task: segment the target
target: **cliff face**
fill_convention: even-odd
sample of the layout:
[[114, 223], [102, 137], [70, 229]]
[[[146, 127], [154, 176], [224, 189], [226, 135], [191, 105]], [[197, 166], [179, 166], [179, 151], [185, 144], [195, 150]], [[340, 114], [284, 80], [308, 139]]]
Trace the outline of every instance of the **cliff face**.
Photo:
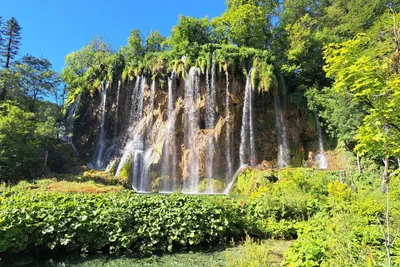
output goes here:
[[[206, 129], [207, 84], [211, 79], [202, 73], [199, 77], [199, 97], [194, 104], [198, 109], [197, 117], [198, 121], [193, 147], [189, 147], [186, 139], [192, 125], [185, 123], [185, 88], [185, 79], [177, 78], [173, 82], [173, 113], [175, 117], [173, 139], [168, 138], [170, 147], [165, 149], [166, 140], [168, 135], [168, 77], [158, 77], [155, 82], [154, 95], [151, 89], [151, 76], [145, 77], [143, 100], [143, 115], [138, 122], [132, 121], [132, 115], [137, 103], [133, 96], [137, 95], [139, 77], [132, 80], [112, 81], [107, 89], [104, 122], [104, 140], [100, 140], [100, 128], [102, 117], [103, 86], [92, 95], [88, 93], [82, 96], [76, 116], [73, 137], [73, 141], [82, 159], [93, 165], [100, 145], [104, 144], [104, 152], [102, 158], [104, 168], [112, 161], [118, 162], [124, 152], [124, 148], [134, 136], [133, 132], [140, 133], [143, 144], [143, 151], [151, 150], [150, 156], [140, 161], [140, 168], [146, 168], [145, 174], [147, 181], [145, 186], [147, 191], [161, 182], [156, 179], [166, 175], [172, 179], [170, 173], [165, 173], [166, 165], [171, 173], [171, 165], [176, 171], [177, 184], [181, 185], [187, 180], [193, 171], [193, 155], [196, 155], [196, 171], [200, 180], [207, 176], [206, 171], [210, 162], [207, 158], [210, 145], [213, 145], [212, 172], [213, 179], [218, 179], [225, 183], [229, 181], [227, 174], [229, 167], [228, 157], [229, 150], [233, 173], [239, 166], [239, 158], [245, 85], [246, 78], [229, 75], [229, 119], [226, 111], [227, 95], [227, 78], [224, 72], [216, 72], [214, 77], [216, 101], [211, 110], [215, 110], [215, 129]], [[278, 134], [276, 124], [275, 94], [271, 92], [258, 93], [255, 89], [252, 93], [253, 99], [253, 117], [256, 163], [261, 168], [269, 168], [276, 167], [278, 154]], [[314, 116], [305, 110], [301, 110], [286, 104], [282, 116], [287, 123], [291, 162], [292, 166], [302, 166], [307, 159], [309, 152], [317, 150], [315, 129], [309, 122], [309, 117]], [[129, 178], [138, 166], [133, 163], [126, 174]], [[174, 157], [165, 156], [165, 153], [173, 154], [177, 162], [166, 164], [165, 160], [171, 161]], [[131, 155], [128, 161], [134, 161], [135, 156]], [[172, 152], [172, 146], [177, 152]], [[227, 134], [229, 127], [231, 132]]]

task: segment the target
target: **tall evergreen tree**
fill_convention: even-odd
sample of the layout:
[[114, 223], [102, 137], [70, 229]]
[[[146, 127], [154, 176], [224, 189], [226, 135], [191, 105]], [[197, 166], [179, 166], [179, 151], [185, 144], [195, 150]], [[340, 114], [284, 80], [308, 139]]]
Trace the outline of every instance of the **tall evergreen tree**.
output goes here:
[[[0, 48], [3, 42], [2, 34], [0, 30], [0, 46]], [[0, 29], [2, 28], [3, 24], [3, 19], [0, 15]], [[1, 58], [0, 61], [1, 63]]]
[[5, 68], [8, 69], [12, 60], [13, 60], [18, 53], [20, 47], [21, 39], [21, 31], [22, 27], [19, 24], [15, 17], [11, 17], [1, 28], [0, 30], [2, 37], [3, 35], [4, 40], [0, 47], [0, 54], [5, 60]]
[[6, 96], [7, 88], [7, 75], [9, 75], [9, 70], [11, 61], [13, 60], [18, 53], [20, 47], [21, 39], [21, 32], [20, 34], [22, 28], [19, 24], [15, 17], [10, 18], [4, 25], [0, 25], [0, 35], [2, 36], [2, 40], [0, 43], [0, 56], [5, 64], [4, 66], [6, 71], [3, 74], [2, 81], [0, 85], [1, 86], [0, 95], [0, 100], [5, 100]]

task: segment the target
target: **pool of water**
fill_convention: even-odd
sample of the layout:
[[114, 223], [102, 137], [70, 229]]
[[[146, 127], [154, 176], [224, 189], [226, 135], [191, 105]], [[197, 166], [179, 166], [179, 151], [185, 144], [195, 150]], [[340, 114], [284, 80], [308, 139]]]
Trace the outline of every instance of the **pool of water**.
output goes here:
[[0, 266], [9, 267], [13, 266], [36, 267], [65, 267], [69, 266], [80, 267], [93, 267], [97, 266], [112, 267], [151, 267], [155, 266], [178, 267], [183, 267], [194, 266], [192, 267], [226, 266], [226, 255], [240, 255], [238, 248], [231, 248], [205, 252], [192, 252], [172, 254], [157, 256], [153, 256], [145, 258], [140, 258], [127, 254], [119, 256], [107, 256], [102, 254], [83, 257], [84, 256], [77, 255], [54, 258], [41, 259], [28, 256], [18, 257], [18, 259], [9, 260], [8, 263], [0, 262]]

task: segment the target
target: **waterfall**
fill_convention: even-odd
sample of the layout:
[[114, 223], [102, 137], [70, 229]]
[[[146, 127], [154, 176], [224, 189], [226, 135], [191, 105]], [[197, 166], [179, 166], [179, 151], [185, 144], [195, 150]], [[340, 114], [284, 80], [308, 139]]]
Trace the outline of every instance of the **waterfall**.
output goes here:
[[[244, 103], [243, 107], [241, 133], [240, 148], [239, 152], [240, 156], [240, 164], [239, 168], [233, 176], [225, 189], [223, 193], [228, 195], [232, 187], [236, 178], [241, 172], [244, 169], [250, 166], [254, 167], [256, 163], [255, 146], [254, 130], [253, 121], [253, 96], [254, 90], [251, 84], [251, 70], [247, 77], [245, 89]], [[226, 100], [227, 116], [230, 116], [229, 109], [229, 88], [228, 73], [227, 75], [227, 87], [226, 89], [227, 93]], [[228, 132], [226, 137], [230, 145], [230, 137]], [[230, 153], [226, 154], [230, 156]]]
[[278, 160], [277, 164], [279, 169], [284, 168], [288, 166], [290, 162], [290, 154], [288, 138], [288, 134], [287, 123], [284, 117], [283, 111], [282, 110], [280, 98], [278, 93], [276, 93], [275, 100], [275, 108], [276, 122], [276, 126], [278, 146]]
[[227, 186], [224, 191], [223, 194], [229, 194], [238, 175], [245, 169], [249, 167], [248, 165], [243, 165], [241, 166], [240, 166], [238, 170], [236, 172], [231, 179], [231, 180], [227, 185]]
[[[205, 129], [214, 129], [216, 120], [216, 111], [215, 113], [216, 105], [216, 67], [214, 59], [214, 53], [212, 54], [211, 73], [211, 83], [209, 79], [208, 67], [206, 73], [206, 81], [207, 81], [205, 117]], [[214, 161], [215, 147], [214, 137], [212, 137], [210, 143], [209, 143], [205, 152], [205, 172], [206, 178], [209, 178], [208, 193], [212, 193], [213, 191], [211, 184], [211, 178], [215, 178], [213, 176]]]
[[101, 109], [102, 107], [101, 123], [100, 127], [99, 140], [97, 148], [96, 157], [95, 168], [99, 170], [103, 168], [103, 157], [105, 146], [104, 141], [105, 137], [104, 126], [105, 124], [106, 106], [107, 90], [109, 86], [109, 81], [105, 82], [105, 86], [103, 83], [102, 98], [102, 104]]
[[225, 140], [226, 146], [225, 150], [226, 154], [226, 160], [228, 168], [227, 173], [227, 182], [230, 177], [231, 177], [232, 173], [232, 169], [231, 144], [232, 144], [231, 139], [231, 127], [230, 108], [230, 104], [229, 83], [229, 73], [227, 69], [226, 71], [226, 90], [225, 107], [226, 133]]
[[137, 123], [140, 119], [142, 115], [143, 105], [143, 98], [144, 97], [140, 98], [141, 89], [140, 87], [142, 83], [141, 82], [143, 77], [137, 76], [136, 79], [134, 88], [133, 93], [131, 97], [131, 111], [129, 123], [130, 125]]
[[143, 118], [144, 94], [144, 90], [146, 83], [146, 78], [137, 76], [134, 90], [132, 96], [132, 104], [130, 121], [132, 125], [129, 131], [129, 141], [125, 147], [116, 172], [115, 176], [119, 176], [123, 167], [127, 164], [128, 160], [132, 160], [132, 165], [133, 169], [132, 174], [132, 187], [137, 191], [146, 191], [148, 186], [147, 181], [147, 167], [148, 157], [146, 157], [148, 151], [144, 152], [144, 148], [143, 127], [141, 127], [140, 122]]
[[178, 183], [176, 175], [176, 166], [177, 156], [176, 151], [175, 128], [175, 118], [173, 115], [174, 104], [175, 102], [174, 91], [176, 87], [176, 74], [174, 70], [168, 80], [168, 104], [167, 109], [168, 115], [167, 128], [164, 147], [163, 150], [162, 175], [168, 176], [168, 181], [162, 183], [162, 191], [168, 192], [172, 192], [178, 189]]
[[118, 116], [119, 108], [120, 90], [121, 86], [121, 80], [119, 80], [118, 83], [117, 93], [116, 102], [115, 116], [114, 121], [115, 121], [114, 132], [114, 137], [117, 137], [118, 131], [118, 124], [119, 120]]
[[199, 107], [198, 109], [199, 102], [200, 76], [200, 72], [199, 68], [193, 67], [190, 70], [189, 74], [185, 81], [185, 91], [184, 100], [185, 104], [184, 109], [184, 123], [185, 143], [185, 147], [188, 151], [189, 161], [188, 172], [188, 176], [183, 185], [183, 189], [185, 192], [196, 193], [198, 192], [199, 177], [198, 173], [199, 169], [198, 155], [196, 145], [197, 134], [199, 129]]
[[251, 71], [250, 71], [247, 78], [245, 90], [245, 95], [243, 108], [242, 119], [241, 135], [240, 150], [240, 167], [246, 165], [250, 165], [254, 167], [256, 163], [255, 146], [254, 132], [253, 123], [253, 102], [252, 98], [253, 92], [253, 88], [251, 84]]
[[68, 142], [71, 146], [75, 152], [77, 156], [79, 156], [76, 147], [73, 142], [72, 138], [73, 136], [74, 126], [74, 122], [76, 113], [79, 106], [80, 100], [80, 94], [74, 103], [73, 103], [69, 109], [68, 115], [66, 121], [66, 128], [61, 138], [62, 140]]
[[319, 119], [317, 115], [318, 114], [315, 114], [316, 126], [318, 138], [319, 146], [319, 153], [316, 157], [315, 159], [320, 169], [326, 169], [328, 168], [328, 164], [324, 150], [322, 134], [322, 132]]
[[149, 111], [149, 117], [150, 115], [148, 122], [146, 134], [147, 134], [147, 144], [148, 146], [151, 142], [152, 133], [153, 119], [154, 106], [155, 92], [155, 85], [156, 83], [154, 79], [150, 88], [150, 92]]

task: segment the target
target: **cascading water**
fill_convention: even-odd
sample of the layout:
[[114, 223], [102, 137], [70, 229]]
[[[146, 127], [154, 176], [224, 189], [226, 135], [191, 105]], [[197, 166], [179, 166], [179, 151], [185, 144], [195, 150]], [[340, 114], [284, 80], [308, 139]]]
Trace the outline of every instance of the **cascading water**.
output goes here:
[[114, 132], [114, 137], [117, 137], [118, 131], [118, 123], [119, 121], [118, 116], [119, 108], [120, 92], [121, 84], [121, 80], [118, 81], [117, 93], [116, 102], [115, 114], [114, 121], [115, 119]]
[[[206, 97], [205, 120], [205, 129], [214, 129], [216, 121], [216, 114], [215, 110], [216, 106], [216, 67], [214, 59], [214, 54], [212, 55], [211, 70], [211, 82], [209, 79], [208, 69], [207, 67], [206, 78], [207, 84]], [[211, 141], [207, 147], [205, 154], [206, 155], [205, 164], [205, 172], [206, 178], [209, 178], [208, 193], [212, 193], [213, 191], [211, 184], [211, 178], [213, 178], [214, 159], [215, 149], [215, 142], [213, 136]]]
[[[254, 90], [251, 84], [251, 70], [247, 77], [244, 102], [242, 116], [241, 137], [239, 155], [240, 153], [240, 164], [239, 168], [230, 180], [225, 189], [223, 194], [229, 194], [232, 187], [237, 176], [246, 168], [250, 165], [250, 166], [254, 167], [256, 163], [255, 147], [255, 143], [253, 123], [253, 96]], [[227, 114], [229, 114], [229, 91], [228, 74], [227, 76], [227, 97], [226, 101], [228, 110]], [[228, 136], [229, 132], [226, 137], [230, 144], [230, 136]]]
[[278, 145], [278, 159], [277, 164], [280, 169], [284, 168], [288, 166], [290, 162], [290, 153], [288, 140], [288, 136], [287, 123], [284, 117], [280, 101], [280, 98], [278, 93], [276, 93], [275, 98], [275, 107], [276, 121], [276, 125]]
[[154, 104], [155, 92], [155, 88], [156, 84], [155, 80], [153, 80], [150, 88], [150, 92], [149, 111], [149, 119], [147, 127], [147, 145], [149, 145], [151, 141], [152, 132], [153, 120]]
[[[138, 76], [136, 78], [135, 85], [132, 96], [131, 105], [130, 125], [137, 123], [140, 119], [142, 115], [139, 111], [141, 111], [142, 113], [143, 107], [143, 102], [144, 101], [139, 100], [140, 96], [140, 92], [141, 92], [140, 88], [142, 79], [142, 77]], [[143, 96], [142, 99], [143, 100]]]
[[130, 120], [132, 125], [129, 131], [129, 141], [125, 147], [117, 169], [116, 176], [119, 176], [123, 168], [131, 158], [133, 170], [132, 187], [137, 191], [146, 191], [148, 186], [147, 183], [147, 155], [144, 151], [143, 129], [139, 124], [143, 117], [144, 94], [144, 90], [146, 83], [145, 77], [137, 77], [133, 94], [132, 101], [131, 116]]
[[80, 95], [72, 105], [69, 110], [69, 112], [67, 117], [66, 124], [67, 124], [65, 132], [62, 137], [62, 140], [68, 142], [71, 146], [75, 152], [77, 156], [79, 156], [76, 147], [73, 142], [72, 138], [74, 129], [74, 120], [80, 101]]
[[178, 189], [178, 183], [176, 175], [176, 166], [177, 156], [175, 134], [175, 117], [173, 116], [173, 112], [175, 100], [174, 91], [176, 87], [176, 74], [174, 70], [168, 80], [168, 104], [167, 109], [168, 115], [167, 128], [164, 147], [163, 150], [163, 154], [162, 173], [164, 176], [168, 176], [168, 181], [164, 181], [162, 185], [162, 192], [172, 192]]
[[319, 119], [317, 115], [318, 114], [315, 114], [316, 126], [318, 138], [319, 146], [319, 153], [316, 157], [315, 159], [320, 169], [326, 169], [328, 168], [328, 164], [324, 150], [322, 134], [322, 132]]
[[253, 88], [251, 84], [251, 71], [250, 71], [247, 78], [245, 90], [245, 95], [243, 108], [242, 121], [241, 133], [240, 152], [239, 150], [240, 156], [240, 167], [247, 165], [255, 166], [256, 162], [255, 147], [254, 131], [253, 124], [253, 102], [252, 98], [253, 92]]
[[187, 179], [183, 182], [183, 191], [190, 193], [198, 193], [199, 177], [199, 169], [198, 154], [197, 150], [196, 145], [197, 134], [199, 129], [199, 110], [198, 106], [199, 104], [200, 74], [200, 70], [196, 67], [192, 67], [185, 81], [185, 91], [184, 100], [185, 104], [184, 109], [184, 121], [185, 143], [185, 147], [188, 151], [189, 155], [188, 168], [188, 175]]
[[100, 127], [99, 140], [97, 148], [95, 166], [94, 164], [95, 169], [99, 170], [103, 168], [104, 159], [103, 157], [105, 146], [105, 134], [104, 130], [105, 120], [106, 108], [107, 90], [109, 86], [109, 81], [105, 81], [105, 86], [103, 83], [102, 98], [102, 108], [101, 123]]
[[226, 152], [227, 172], [227, 177], [226, 181], [228, 182], [228, 179], [231, 177], [232, 173], [232, 165], [231, 148], [232, 150], [231, 143], [231, 128], [230, 107], [230, 103], [229, 82], [229, 73], [227, 69], [226, 71], [226, 91], [225, 106], [226, 134], [225, 139], [226, 145], [226, 149], [225, 154]]

